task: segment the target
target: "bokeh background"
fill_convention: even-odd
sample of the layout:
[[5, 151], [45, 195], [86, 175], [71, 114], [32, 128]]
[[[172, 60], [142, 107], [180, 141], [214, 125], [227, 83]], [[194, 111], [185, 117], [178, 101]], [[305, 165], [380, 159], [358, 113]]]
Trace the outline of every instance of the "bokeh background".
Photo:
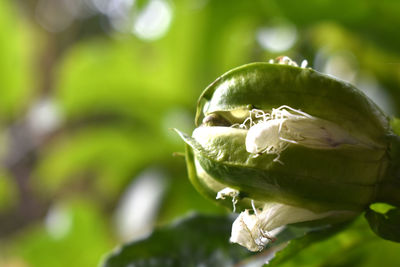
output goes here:
[[[365, 0], [332, 1], [310, 0], [301, 1], [281, 0], [257, 1], [223, 0], [0, 0], [0, 266], [15, 267], [38, 266], [97, 266], [105, 254], [121, 243], [145, 236], [157, 225], [163, 225], [191, 211], [212, 214], [228, 212], [200, 196], [188, 182], [183, 156], [183, 144], [171, 127], [190, 133], [194, 126], [195, 103], [202, 90], [222, 73], [242, 64], [286, 55], [299, 62], [306, 58], [311, 67], [355, 84], [391, 116], [400, 116], [400, 1], [392, 0], [371, 1]], [[297, 264], [309, 264], [321, 255], [331, 252], [328, 256], [320, 257], [319, 266], [331, 266], [327, 263], [344, 261], [355, 266], [388, 266], [400, 262], [398, 245], [375, 238], [362, 222], [355, 228], [297, 258]], [[347, 258], [342, 251], [353, 251]]]

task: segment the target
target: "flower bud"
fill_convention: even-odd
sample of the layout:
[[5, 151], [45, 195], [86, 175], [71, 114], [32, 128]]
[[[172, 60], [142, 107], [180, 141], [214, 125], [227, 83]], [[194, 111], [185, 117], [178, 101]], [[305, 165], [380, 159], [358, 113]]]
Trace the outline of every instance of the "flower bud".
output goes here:
[[349, 219], [357, 215], [378, 199], [380, 185], [394, 178], [388, 174], [390, 162], [389, 149], [393, 141], [389, 120], [377, 106], [356, 88], [348, 83], [317, 72], [309, 68], [299, 67], [285, 57], [284, 64], [268, 63], [253, 63], [232, 70], [221, 76], [204, 91], [199, 100], [196, 117], [196, 128], [191, 137], [178, 132], [187, 145], [187, 161], [190, 179], [197, 189], [210, 198], [243, 211], [233, 225], [231, 241], [236, 242], [252, 250], [259, 250], [272, 238], [269, 233], [283, 225], [308, 221], [335, 222]]

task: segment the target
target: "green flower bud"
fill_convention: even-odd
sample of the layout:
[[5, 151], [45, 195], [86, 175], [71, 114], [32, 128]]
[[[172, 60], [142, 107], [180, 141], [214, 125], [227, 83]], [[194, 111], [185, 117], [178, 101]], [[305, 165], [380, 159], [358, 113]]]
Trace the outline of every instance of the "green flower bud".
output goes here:
[[[269, 233], [283, 225], [308, 221], [335, 222], [350, 219], [368, 208], [370, 204], [382, 200], [395, 205], [399, 204], [399, 188], [392, 189], [389, 194], [385, 185], [393, 184], [390, 150], [393, 142], [398, 142], [391, 130], [388, 119], [376, 105], [351, 84], [317, 72], [309, 68], [300, 67], [285, 57], [282, 64], [268, 63], [253, 63], [231, 70], [220, 77], [205, 90], [199, 99], [196, 117], [196, 128], [191, 137], [178, 132], [187, 144], [187, 162], [190, 178], [195, 187], [205, 195], [224, 205], [228, 205], [243, 211], [233, 225], [231, 241], [236, 242], [254, 251], [262, 248], [271, 238]], [[384, 193], [380, 188], [386, 188]]]

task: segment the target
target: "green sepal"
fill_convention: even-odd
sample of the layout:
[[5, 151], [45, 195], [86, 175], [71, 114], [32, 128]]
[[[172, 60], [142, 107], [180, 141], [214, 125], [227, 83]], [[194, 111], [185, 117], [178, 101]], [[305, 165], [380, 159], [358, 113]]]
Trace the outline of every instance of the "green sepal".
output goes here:
[[[255, 157], [247, 152], [244, 144], [246, 131], [227, 127], [203, 127], [207, 136], [203, 140], [199, 140], [181, 133], [181, 137], [189, 145], [194, 157], [193, 161], [197, 160], [203, 170], [216, 181], [229, 187], [239, 190], [242, 194], [252, 199], [263, 201], [276, 201], [290, 205], [306, 207], [317, 212], [335, 209], [341, 209], [359, 211], [363, 210], [366, 204], [372, 203], [376, 188], [376, 176], [380, 174], [380, 164], [370, 164], [371, 161], [379, 161], [385, 153], [384, 151], [365, 151], [361, 148], [349, 146], [334, 150], [318, 150], [295, 146], [282, 152], [280, 159], [284, 164], [272, 160], [277, 156], [265, 154]], [[201, 178], [195, 183], [205, 183]]]
[[342, 81], [308, 68], [302, 68], [286, 65], [266, 63], [252, 63], [234, 69], [222, 75], [218, 79], [205, 89], [198, 102], [196, 118], [196, 126], [200, 125], [203, 118], [210, 114], [217, 113], [233, 123], [239, 123], [243, 121], [243, 116], [249, 116], [245, 111], [254, 108], [264, 110], [269, 110], [284, 105], [307, 112], [308, 114], [336, 123], [353, 135], [368, 135], [375, 143], [386, 144], [387, 142], [385, 133], [389, 130], [389, 124], [387, 116], [368, 98], [360, 91], [349, 83]]
[[[222, 163], [208, 157], [198, 156], [199, 161], [204, 170], [221, 182], [225, 183], [231, 187], [237, 189], [249, 198], [267, 202], [279, 202], [294, 206], [304, 207], [317, 212], [340, 209], [360, 211], [364, 208], [365, 204], [369, 202], [373, 193], [375, 186], [365, 186], [337, 183], [339, 182], [328, 182], [310, 177], [295, 174], [280, 170], [279, 166], [268, 171], [250, 167], [236, 166]], [[285, 160], [283, 156], [280, 159]]]
[[178, 134], [186, 143], [185, 150], [185, 157], [189, 179], [197, 191], [207, 198], [211, 200], [215, 200], [216, 195], [218, 191], [222, 190], [225, 186], [214, 180], [213, 181], [212, 177], [199, 177], [199, 173], [195, 165], [195, 159], [193, 151], [193, 146], [197, 146], [197, 149], [201, 149], [201, 146], [194, 141], [191, 137], [180, 131], [176, 129], [174, 129]]
[[[234, 209], [233, 208], [232, 198], [220, 199], [216, 200], [217, 193], [228, 186], [228, 185], [220, 183], [219, 181], [207, 173], [199, 166], [196, 167], [194, 151], [198, 151], [192, 147], [195, 147], [201, 151], [201, 146], [191, 137], [180, 131], [176, 129], [174, 129], [178, 134], [186, 143], [185, 150], [185, 157], [189, 179], [192, 184], [198, 192], [208, 199], [221, 206], [224, 206], [230, 210]], [[246, 208], [249, 208], [251, 204], [248, 199], [245, 200], [241, 198], [238, 198], [238, 202], [236, 205], [236, 210], [240, 211]]]
[[[378, 189], [376, 197], [375, 202], [381, 202], [390, 204], [400, 208], [400, 136], [393, 134], [391, 136], [389, 150], [388, 152], [390, 161], [385, 174], [384, 180], [379, 182]], [[394, 127], [393, 130], [400, 130]]]
[[372, 231], [379, 236], [384, 239], [396, 242], [400, 242], [400, 208], [394, 208], [396, 209], [391, 209], [387, 212], [383, 214], [370, 209], [366, 210], [365, 216], [369, 224]]

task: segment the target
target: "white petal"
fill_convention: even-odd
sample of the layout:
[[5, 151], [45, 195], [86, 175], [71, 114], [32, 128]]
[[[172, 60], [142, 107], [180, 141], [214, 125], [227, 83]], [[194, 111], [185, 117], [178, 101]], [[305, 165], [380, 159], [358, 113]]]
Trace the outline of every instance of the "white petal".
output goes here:
[[257, 251], [262, 250], [269, 240], [279, 233], [285, 225], [302, 222], [316, 220], [331, 216], [353, 216], [355, 212], [345, 211], [333, 211], [318, 213], [302, 208], [287, 205], [279, 203], [265, 203], [261, 211], [256, 214], [250, 214], [248, 210], [246, 210], [239, 215], [232, 225], [231, 242], [237, 243], [245, 247], [251, 251]]
[[240, 214], [234, 222], [232, 226], [232, 229], [230, 241], [233, 243], [237, 243], [245, 247], [251, 251], [259, 251], [260, 249], [259, 245], [256, 244], [256, 240], [253, 236], [253, 230], [257, 228], [256, 226], [257, 222], [257, 216], [249, 214], [248, 210], [244, 210], [246, 211], [240, 213]]

